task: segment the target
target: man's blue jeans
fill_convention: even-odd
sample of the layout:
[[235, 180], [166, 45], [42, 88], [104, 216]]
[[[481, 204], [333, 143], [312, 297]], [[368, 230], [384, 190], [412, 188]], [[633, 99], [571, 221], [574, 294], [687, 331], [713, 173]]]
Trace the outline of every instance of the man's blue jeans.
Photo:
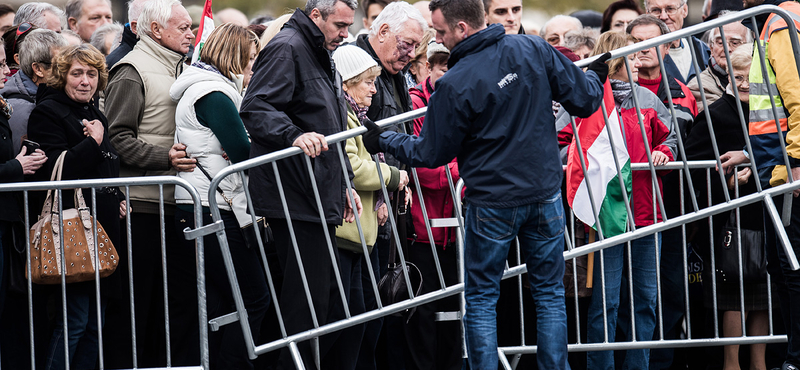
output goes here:
[[[617, 323], [628, 341], [631, 337], [630, 307], [628, 275], [628, 261], [625, 244], [620, 244], [603, 250], [601, 259], [600, 253], [596, 253], [593, 277], [594, 286], [587, 318], [588, 326], [587, 338], [589, 343], [602, 343], [605, 339], [603, 312], [603, 292], [601, 283], [604, 276], [608, 334], [608, 343], [615, 341]], [[656, 238], [651, 235], [631, 241], [631, 249], [634, 313], [636, 338], [639, 342], [652, 340], [656, 322], [657, 282], [657, 271], [659, 264], [656, 254]], [[588, 352], [587, 367], [593, 370], [615, 370], [613, 351]], [[648, 369], [649, 349], [627, 350], [625, 362], [623, 369]], [[658, 234], [657, 245], [660, 254], [661, 238], [660, 234]], [[621, 289], [625, 298], [620, 308]], [[601, 260], [603, 265], [601, 270]]]
[[539, 369], [569, 369], [567, 358], [567, 322], [563, 282], [564, 267], [563, 250], [565, 224], [561, 196], [559, 192], [543, 201], [511, 208], [494, 209], [468, 204], [466, 208], [465, 279], [466, 315], [464, 319], [470, 369], [494, 369], [498, 368], [496, 306], [500, 291], [500, 282], [511, 243], [518, 236], [523, 256], [526, 261], [531, 290], [537, 311], [537, 360]]

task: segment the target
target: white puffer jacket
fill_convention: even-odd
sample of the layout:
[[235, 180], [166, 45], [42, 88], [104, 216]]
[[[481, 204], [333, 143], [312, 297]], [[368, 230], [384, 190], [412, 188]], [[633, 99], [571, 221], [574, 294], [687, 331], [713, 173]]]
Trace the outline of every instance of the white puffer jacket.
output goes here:
[[[212, 92], [218, 91], [227, 95], [233, 102], [238, 110], [242, 99], [237, 84], [217, 73], [192, 66], [185, 70], [175, 82], [170, 90], [170, 95], [173, 100], [178, 102], [175, 120], [176, 124], [175, 143], [183, 143], [189, 156], [196, 159], [199, 164], [213, 177], [224, 168], [231, 163], [223, 157], [223, 147], [210, 128], [204, 126], [198, 121], [195, 109], [195, 103], [203, 97]], [[191, 172], [178, 172], [178, 176], [192, 184], [200, 193], [203, 207], [209, 205], [208, 198], [210, 181], [198, 168]], [[220, 187], [228, 199], [232, 199], [236, 194], [244, 192], [241, 176], [235, 174], [227, 177], [220, 183]], [[175, 193], [176, 204], [192, 204], [192, 199], [189, 193], [180, 186], [176, 186]], [[231, 208], [218, 192], [214, 191], [220, 209], [231, 210]]]

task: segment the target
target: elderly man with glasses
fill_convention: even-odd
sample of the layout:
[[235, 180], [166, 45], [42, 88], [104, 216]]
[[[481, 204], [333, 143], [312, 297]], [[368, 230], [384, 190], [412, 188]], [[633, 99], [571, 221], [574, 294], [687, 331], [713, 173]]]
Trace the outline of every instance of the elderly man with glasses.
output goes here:
[[[678, 78], [681, 82], [685, 84], [693, 79], [699, 71], [706, 69], [710, 54], [708, 46], [694, 36], [674, 41], [670, 46], [669, 55], [664, 61], [668, 73]], [[685, 0], [646, 0], [645, 3], [646, 12], [658, 18], [665, 23], [672, 33], [683, 28], [685, 18], [688, 16], [688, 6]], [[700, 70], [695, 70], [692, 60], [692, 53], [688, 46], [693, 46]]]

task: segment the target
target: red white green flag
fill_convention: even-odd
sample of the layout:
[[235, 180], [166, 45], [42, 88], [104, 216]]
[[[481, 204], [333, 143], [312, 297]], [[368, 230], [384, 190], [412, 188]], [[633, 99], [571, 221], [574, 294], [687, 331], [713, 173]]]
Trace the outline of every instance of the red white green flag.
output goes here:
[[212, 0], [206, 0], [204, 5], [202, 18], [200, 24], [196, 38], [196, 40], [192, 57], [192, 64], [200, 59], [200, 52], [205, 42], [214, 29], [215, 28], [213, 18], [213, 14], [211, 9], [212, 5]]
[[[604, 99], [608, 123], [607, 127], [603, 114], [602, 107], [590, 117], [583, 119], [575, 119], [583, 153], [578, 152], [574, 137], [569, 149], [567, 169], [567, 199], [576, 216], [582, 221], [596, 230], [599, 222], [604, 237], [611, 237], [625, 232], [627, 220], [627, 212], [625, 203], [630, 201], [632, 178], [629, 157], [621, 130], [621, 120], [613, 99], [610, 83], [606, 81], [604, 88]], [[587, 168], [585, 178], [581, 167], [580, 156], [584, 157]], [[621, 176], [625, 185], [628, 198], [626, 199], [620, 185], [619, 176]], [[594, 199], [590, 199], [587, 184], [590, 183]], [[595, 218], [591, 202], [593, 202], [599, 218]], [[616, 152], [617, 166], [613, 161]], [[612, 149], [610, 136], [615, 144]], [[620, 167], [620, 173], [616, 172]]]

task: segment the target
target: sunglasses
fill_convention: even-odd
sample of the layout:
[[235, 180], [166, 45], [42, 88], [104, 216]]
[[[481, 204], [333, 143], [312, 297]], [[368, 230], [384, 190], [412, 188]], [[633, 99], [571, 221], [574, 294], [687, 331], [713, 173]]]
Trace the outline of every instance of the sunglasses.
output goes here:
[[30, 31], [35, 27], [29, 22], [25, 22], [21, 24], [17, 28], [16, 32], [14, 42], [12, 45], [12, 47], [11, 51], [13, 52], [16, 50], [16, 46], [17, 42], [21, 36]]

